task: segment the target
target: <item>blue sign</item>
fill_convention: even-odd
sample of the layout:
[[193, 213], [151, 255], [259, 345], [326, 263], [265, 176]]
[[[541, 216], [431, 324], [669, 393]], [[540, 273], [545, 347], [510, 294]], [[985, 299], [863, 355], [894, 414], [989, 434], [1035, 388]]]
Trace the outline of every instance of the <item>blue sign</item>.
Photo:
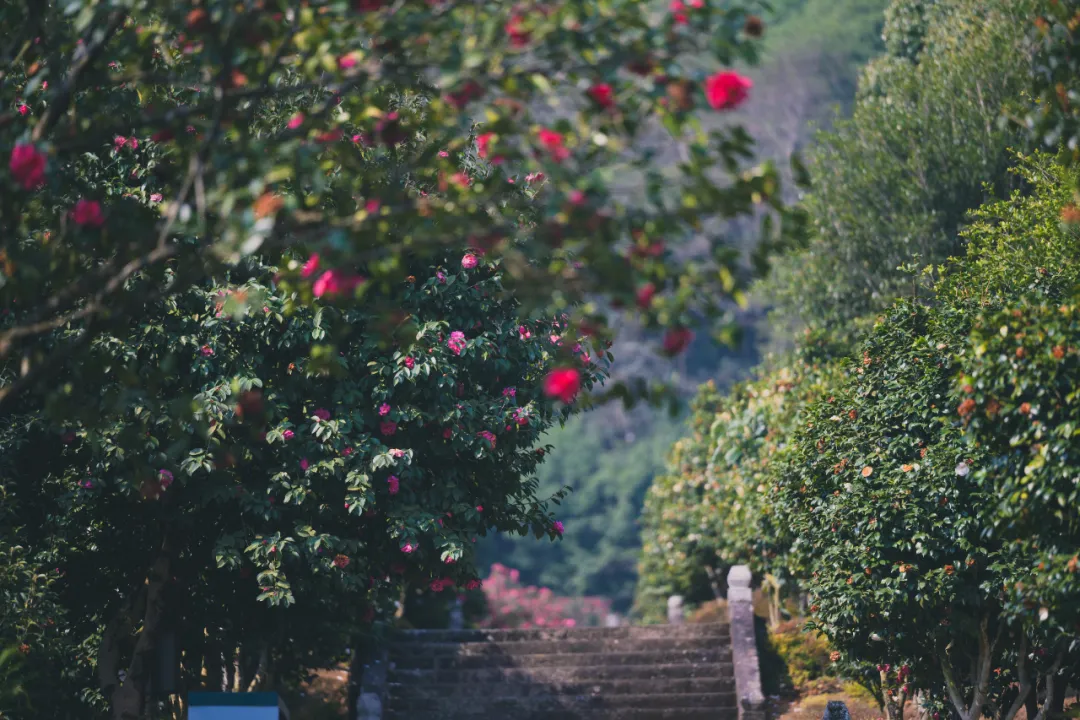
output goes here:
[[230, 693], [193, 692], [188, 695], [189, 710], [188, 715], [189, 720], [288, 720], [289, 714], [274, 692]]

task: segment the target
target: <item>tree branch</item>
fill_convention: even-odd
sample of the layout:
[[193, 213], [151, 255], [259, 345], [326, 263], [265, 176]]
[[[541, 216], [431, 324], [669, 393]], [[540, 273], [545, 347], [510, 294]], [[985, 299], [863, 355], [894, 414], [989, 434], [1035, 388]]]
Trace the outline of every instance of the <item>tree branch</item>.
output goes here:
[[[84, 49], [75, 61], [60, 91], [45, 112], [33, 131], [32, 136], [33, 142], [40, 142], [67, 110], [82, 74], [100, 57], [106, 44], [121, 27], [127, 18], [127, 10], [118, 9], [109, 13], [105, 27], [100, 37], [78, 46]], [[97, 28], [92, 28], [90, 36]]]

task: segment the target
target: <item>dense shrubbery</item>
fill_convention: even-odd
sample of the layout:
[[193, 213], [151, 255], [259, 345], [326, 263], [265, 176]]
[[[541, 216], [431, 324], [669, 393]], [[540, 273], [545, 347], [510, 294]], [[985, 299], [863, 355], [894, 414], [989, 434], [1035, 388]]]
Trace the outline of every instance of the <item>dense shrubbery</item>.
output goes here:
[[[1080, 569], [1080, 516], [1075, 512], [1077, 351], [1080, 335], [1075, 306], [1080, 288], [1075, 172], [1052, 158], [1010, 156], [989, 123], [984, 134], [955, 125], [970, 111], [990, 119], [1018, 95], [1028, 54], [995, 57], [1003, 45], [1024, 46], [1036, 4], [975, 5], [959, 0], [933, 3], [894, 2], [889, 23], [908, 34], [890, 46], [895, 58], [875, 64], [851, 124], [832, 138], [845, 151], [818, 157], [816, 180], [828, 186], [808, 204], [820, 233], [809, 249], [784, 265], [794, 273], [772, 281], [794, 283], [828, 267], [829, 281], [785, 286], [793, 293], [783, 302], [842, 343], [824, 353], [820, 387], [800, 404], [762, 399], [778, 385], [771, 369], [761, 371], [763, 387], [750, 384], [720, 398], [708, 387], [701, 396], [711, 404], [713, 436], [693, 438], [696, 462], [685, 463], [676, 444], [671, 475], [655, 482], [646, 537], [662, 539], [646, 548], [642, 595], [659, 590], [687, 591], [693, 577], [730, 561], [750, 562], [767, 580], [782, 568], [795, 595], [805, 593], [812, 625], [836, 648], [836, 665], [875, 688], [889, 717], [898, 718], [906, 701], [917, 697], [925, 711], [973, 720], [987, 713], [1006, 720], [1026, 706], [1030, 718], [1060, 711], [1065, 688], [1079, 672], [1076, 572]], [[957, 112], [925, 113], [925, 131], [875, 121], [872, 107], [887, 100], [893, 119], [898, 89], [913, 76], [924, 78], [919, 91], [957, 105]], [[936, 133], [958, 133], [956, 148], [935, 154], [944, 174], [888, 156], [893, 131], [917, 154]], [[881, 151], [884, 164], [866, 174], [845, 139], [845, 131]], [[969, 95], [941, 91], [960, 82], [975, 92], [987, 80], [1003, 93], [984, 109]], [[983, 181], [1017, 189], [1007, 199], [985, 203], [969, 216]], [[851, 284], [852, 295], [824, 296], [853, 277], [873, 277], [877, 294]], [[782, 379], [801, 367], [796, 355], [780, 363]], [[740, 463], [706, 465], [705, 458], [739, 457]], [[966, 43], [948, 42], [959, 22]], [[766, 494], [746, 503], [750, 486]], [[1002, 182], [1008, 164], [1017, 180]]]
[[549, 588], [522, 584], [519, 571], [499, 564], [493, 564], [489, 576], [483, 580], [483, 591], [487, 605], [487, 614], [478, 620], [477, 626], [487, 628], [546, 628], [603, 626], [611, 610], [611, 600], [600, 597], [570, 597], [557, 595]]

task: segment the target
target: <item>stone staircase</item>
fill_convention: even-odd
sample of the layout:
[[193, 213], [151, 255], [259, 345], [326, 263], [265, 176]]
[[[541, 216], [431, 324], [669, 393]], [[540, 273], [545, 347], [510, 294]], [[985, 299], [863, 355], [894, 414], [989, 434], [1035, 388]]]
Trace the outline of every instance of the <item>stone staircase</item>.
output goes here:
[[737, 565], [728, 576], [728, 623], [684, 624], [674, 616], [670, 625], [561, 629], [475, 630], [409, 630], [396, 632], [377, 654], [362, 663], [356, 720], [766, 720], [765, 702], [761, 693], [748, 569]]
[[512, 718], [516, 720], [631, 720], [690, 719], [738, 720], [729, 629], [727, 623], [718, 624], [541, 630], [402, 631], [390, 646], [385, 719], [452, 720], [459, 718]]

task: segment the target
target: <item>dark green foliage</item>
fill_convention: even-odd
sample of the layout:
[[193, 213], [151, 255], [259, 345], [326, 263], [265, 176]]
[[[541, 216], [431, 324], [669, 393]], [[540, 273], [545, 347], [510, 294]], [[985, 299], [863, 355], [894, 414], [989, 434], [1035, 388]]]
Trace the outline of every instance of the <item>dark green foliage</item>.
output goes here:
[[[911, 281], [900, 265], [934, 266], [962, 248], [957, 232], [967, 213], [995, 193], [1003, 196], [1014, 186], [1007, 149], [1019, 136], [1012, 130], [999, 126], [998, 119], [1006, 102], [1018, 95], [1030, 72], [1033, 50], [1021, 26], [1032, 3], [1027, 0], [951, 0], [933, 9], [933, 19], [916, 62], [904, 56], [911, 40], [899, 43], [899, 55], [886, 55], [870, 63], [862, 75], [859, 98], [852, 117], [819, 136], [809, 159], [814, 188], [806, 202], [816, 232], [807, 249], [778, 262], [776, 270], [762, 291], [776, 304], [780, 315], [817, 327], [842, 328], [856, 318], [886, 308], [897, 295], [910, 291]], [[895, 6], [896, 33], [911, 35], [899, 18], [913, 14], [907, 1]]]

